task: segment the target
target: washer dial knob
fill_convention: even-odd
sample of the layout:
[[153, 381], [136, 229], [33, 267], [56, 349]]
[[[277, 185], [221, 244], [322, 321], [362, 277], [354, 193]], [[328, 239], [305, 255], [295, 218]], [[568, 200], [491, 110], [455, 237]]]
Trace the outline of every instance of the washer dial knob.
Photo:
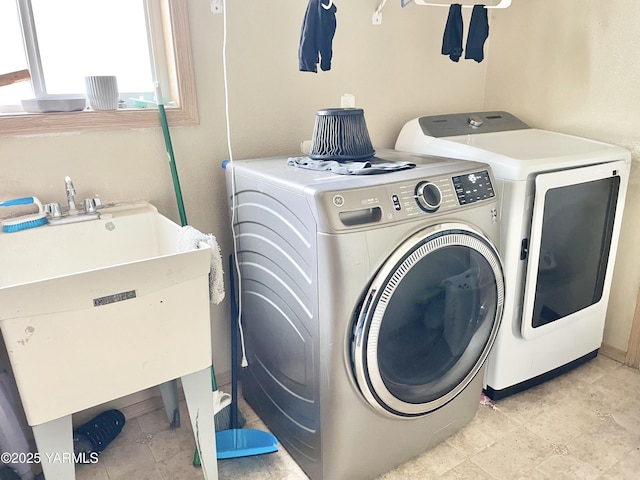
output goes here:
[[422, 209], [427, 212], [435, 212], [440, 207], [442, 199], [442, 195], [438, 186], [427, 181], [422, 181], [415, 186], [415, 195], [416, 201], [420, 207]]

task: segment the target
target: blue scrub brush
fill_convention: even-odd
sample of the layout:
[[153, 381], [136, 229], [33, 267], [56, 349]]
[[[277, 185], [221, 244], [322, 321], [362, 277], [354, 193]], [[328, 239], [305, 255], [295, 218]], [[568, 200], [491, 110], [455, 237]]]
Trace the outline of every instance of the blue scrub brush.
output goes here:
[[24, 197], [0, 202], [0, 207], [5, 207], [23, 205], [33, 204], [37, 205], [39, 209], [38, 213], [2, 220], [2, 231], [5, 233], [11, 233], [42, 226], [47, 224], [48, 222], [42, 203], [35, 197]]

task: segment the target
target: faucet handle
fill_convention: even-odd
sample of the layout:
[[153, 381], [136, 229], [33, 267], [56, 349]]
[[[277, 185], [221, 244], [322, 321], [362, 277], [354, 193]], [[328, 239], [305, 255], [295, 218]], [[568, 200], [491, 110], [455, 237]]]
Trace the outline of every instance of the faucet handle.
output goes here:
[[49, 203], [44, 205], [44, 210], [50, 217], [54, 218], [58, 218], [62, 216], [62, 210], [60, 204], [56, 202], [52, 203]]
[[86, 213], [95, 213], [97, 209], [97, 208], [101, 206], [101, 200], [98, 198], [88, 198], [84, 200], [84, 209]]

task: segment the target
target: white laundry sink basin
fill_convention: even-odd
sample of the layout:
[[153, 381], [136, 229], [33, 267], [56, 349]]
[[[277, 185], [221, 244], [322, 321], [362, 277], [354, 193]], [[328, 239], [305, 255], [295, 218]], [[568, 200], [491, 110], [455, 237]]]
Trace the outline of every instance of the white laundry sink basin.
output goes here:
[[181, 227], [163, 216], [149, 203], [103, 208], [100, 220], [43, 227], [0, 235], [0, 325], [28, 422], [34, 426], [209, 367], [211, 357], [208, 274], [211, 252], [210, 247], [178, 252], [177, 240]]

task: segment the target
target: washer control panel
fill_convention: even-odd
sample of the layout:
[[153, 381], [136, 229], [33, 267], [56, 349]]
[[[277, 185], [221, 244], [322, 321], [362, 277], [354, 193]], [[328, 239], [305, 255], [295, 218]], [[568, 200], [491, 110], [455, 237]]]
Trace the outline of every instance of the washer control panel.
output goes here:
[[420, 208], [427, 212], [435, 212], [440, 207], [442, 200], [442, 193], [439, 187], [434, 183], [427, 181], [420, 181], [415, 188], [415, 198]]
[[453, 185], [452, 178], [448, 177], [429, 177], [409, 183], [399, 183], [387, 186], [396, 213], [395, 218], [412, 217], [454, 208], [459, 206]]
[[449, 175], [430, 175], [425, 171], [426, 175], [380, 185], [342, 190], [327, 190], [321, 194], [322, 199], [319, 203], [327, 205], [328, 209], [320, 209], [320, 213], [324, 218], [323, 224], [329, 225], [332, 230], [338, 231], [343, 229], [418, 218], [433, 214], [443, 214], [480, 202], [492, 199], [496, 196], [491, 179], [491, 172], [487, 169], [469, 170]]
[[491, 198], [495, 196], [495, 192], [493, 188], [488, 170], [479, 171], [479, 172], [451, 177], [460, 206]]

